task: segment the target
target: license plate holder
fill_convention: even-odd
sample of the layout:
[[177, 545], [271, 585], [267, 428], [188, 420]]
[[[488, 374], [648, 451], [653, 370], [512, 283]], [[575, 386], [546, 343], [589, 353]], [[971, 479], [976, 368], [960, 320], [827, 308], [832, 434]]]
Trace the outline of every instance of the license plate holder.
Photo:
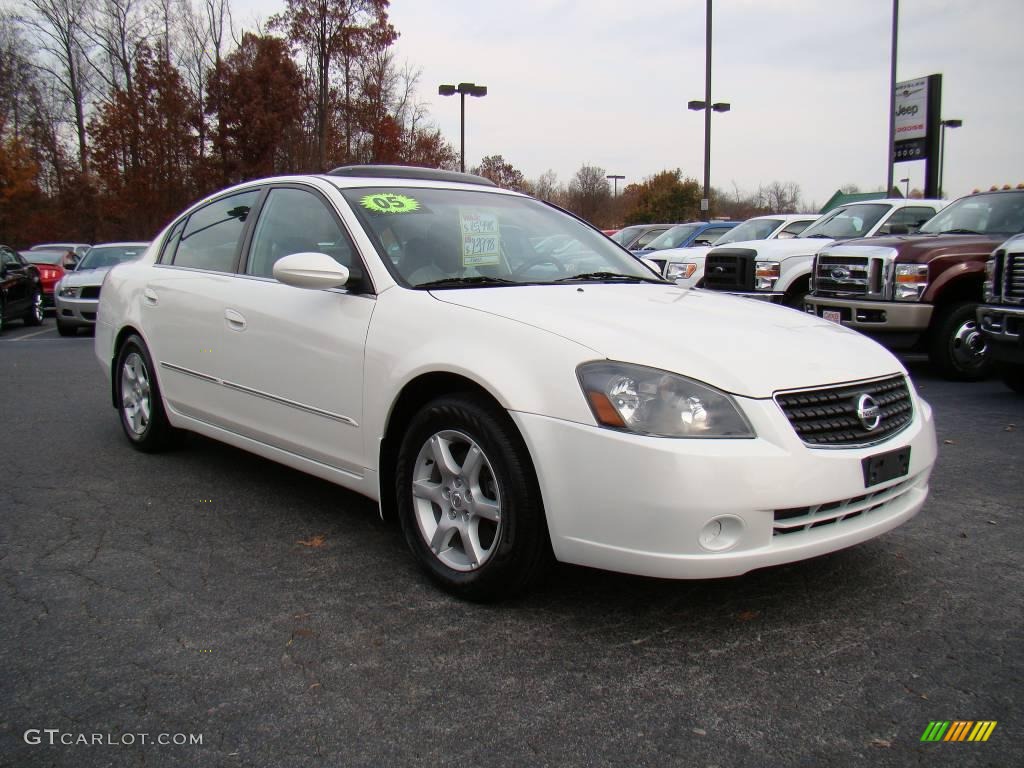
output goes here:
[[841, 324], [841, 312], [838, 310], [832, 310], [824, 309], [822, 312], [823, 319], [839, 324]]
[[911, 446], [907, 446], [902, 448], [864, 458], [862, 464], [865, 487], [870, 487], [886, 481], [907, 475], [909, 471]]

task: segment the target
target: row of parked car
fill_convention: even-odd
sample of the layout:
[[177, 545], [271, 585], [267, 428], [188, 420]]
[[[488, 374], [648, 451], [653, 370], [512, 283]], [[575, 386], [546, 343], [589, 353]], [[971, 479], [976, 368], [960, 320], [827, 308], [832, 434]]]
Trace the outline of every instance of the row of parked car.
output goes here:
[[22, 320], [29, 325], [41, 325], [47, 312], [54, 312], [58, 332], [63, 336], [75, 335], [79, 328], [92, 328], [95, 324], [100, 291], [105, 274], [113, 265], [140, 257], [148, 244], [143, 242], [120, 242], [95, 245], [76, 243], [48, 243], [36, 245], [27, 250], [19, 251], [0, 244], [0, 331], [9, 320]]
[[[950, 203], [940, 200], [886, 199], [849, 203], [826, 213], [794, 236], [787, 236], [787, 216], [762, 216], [729, 230], [713, 246], [635, 251], [651, 268], [680, 285], [760, 299], [788, 306], [857, 329], [894, 349], [926, 351], [934, 365], [947, 379], [976, 380], [989, 375], [993, 362], [993, 337], [1020, 339], [1013, 313], [978, 325], [978, 307], [997, 292], [987, 286], [1002, 280], [1012, 301], [1020, 299], [1012, 292], [1024, 289], [1024, 262], [1013, 259], [1020, 243], [1000, 249], [1008, 267], [986, 266], [994, 250], [1010, 237], [1024, 230], [1024, 188], [974, 193]], [[1012, 387], [1017, 374], [1004, 371]]]

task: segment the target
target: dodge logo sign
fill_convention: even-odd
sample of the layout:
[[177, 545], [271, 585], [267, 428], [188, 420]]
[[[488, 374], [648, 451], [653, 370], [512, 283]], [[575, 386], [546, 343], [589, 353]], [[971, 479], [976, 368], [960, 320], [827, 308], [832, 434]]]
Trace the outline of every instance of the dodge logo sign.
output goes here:
[[875, 399], [870, 394], [862, 394], [857, 401], [856, 414], [862, 425], [867, 432], [871, 432], [878, 428], [881, 422], [881, 411]]

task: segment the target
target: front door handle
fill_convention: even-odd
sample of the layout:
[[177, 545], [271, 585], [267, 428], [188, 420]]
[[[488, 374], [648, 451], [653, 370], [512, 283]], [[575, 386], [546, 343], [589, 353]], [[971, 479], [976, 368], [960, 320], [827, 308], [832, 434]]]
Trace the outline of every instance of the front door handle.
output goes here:
[[246, 321], [243, 315], [235, 310], [229, 308], [225, 309], [224, 316], [228, 324], [228, 327], [233, 330], [240, 331], [244, 330], [246, 326]]
[[146, 303], [154, 306], [158, 304], [158, 299], [157, 294], [153, 290], [149, 288], [145, 288], [143, 293]]

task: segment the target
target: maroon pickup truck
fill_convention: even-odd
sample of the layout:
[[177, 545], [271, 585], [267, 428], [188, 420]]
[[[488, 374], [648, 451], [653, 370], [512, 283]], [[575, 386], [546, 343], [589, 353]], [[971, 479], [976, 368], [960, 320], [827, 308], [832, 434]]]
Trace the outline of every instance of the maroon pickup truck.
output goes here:
[[825, 248], [815, 256], [810, 293], [805, 300], [806, 311], [856, 329], [895, 349], [924, 349], [934, 366], [947, 378], [954, 380], [976, 380], [986, 377], [992, 364], [989, 348], [977, 325], [976, 310], [982, 301], [986, 262], [993, 250], [1011, 236], [1024, 231], [1024, 189], [977, 193], [958, 199], [930, 219], [915, 235], [845, 241]]

